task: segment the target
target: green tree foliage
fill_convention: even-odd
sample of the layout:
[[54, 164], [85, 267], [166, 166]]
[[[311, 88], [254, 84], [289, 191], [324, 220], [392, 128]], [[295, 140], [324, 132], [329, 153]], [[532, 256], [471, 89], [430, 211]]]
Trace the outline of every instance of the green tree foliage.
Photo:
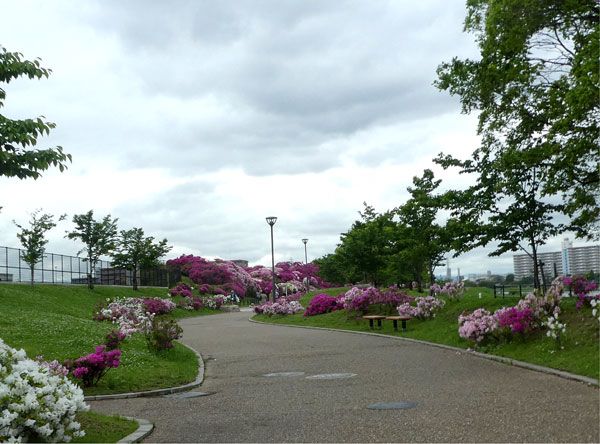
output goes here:
[[138, 285], [137, 274], [140, 269], [155, 267], [159, 265], [159, 259], [169, 252], [173, 248], [167, 245], [167, 238], [159, 242], [155, 242], [153, 237], [144, 237], [144, 231], [140, 228], [133, 228], [133, 229], [121, 231], [116, 243], [116, 249], [113, 255], [112, 265], [117, 268], [121, 268], [132, 271], [132, 278], [133, 290], [138, 290]]
[[594, 0], [468, 0], [465, 30], [474, 33], [479, 44], [481, 59], [476, 61], [455, 59], [438, 67], [438, 87], [459, 96], [465, 113], [479, 111], [479, 133], [482, 137], [482, 147], [474, 153], [473, 160], [479, 163], [495, 158], [503, 159], [506, 150], [511, 162], [520, 162], [529, 167], [537, 167], [540, 196], [562, 196], [564, 205], [560, 209], [570, 217], [570, 227], [581, 237], [597, 237], [600, 212], [600, 153], [598, 149], [600, 130], [600, 116], [598, 96], [600, 85], [599, 43], [600, 39], [598, 3]]
[[395, 226], [392, 212], [381, 214], [377, 213], [374, 208], [364, 203], [364, 210], [360, 213], [361, 219], [354, 222], [349, 231], [341, 235], [341, 244], [335, 252], [341, 256], [342, 261], [348, 268], [350, 276], [357, 277], [362, 281], [369, 282], [376, 286], [386, 282], [385, 270], [390, 253], [391, 239]]
[[[50, 129], [55, 127], [55, 123], [47, 122], [43, 116], [32, 119], [12, 120], [0, 114], [0, 176], [37, 179], [42, 171], [46, 170], [51, 166], [57, 167], [62, 171], [66, 168], [66, 164], [71, 161], [71, 155], [64, 153], [62, 147], [43, 149], [27, 149], [36, 145], [38, 137], [49, 134]], [[51, 70], [41, 67], [39, 59], [33, 61], [25, 60], [22, 54], [15, 52], [9, 52], [4, 48], [0, 46], [0, 83], [7, 83], [22, 76], [32, 79], [37, 78], [48, 77]], [[4, 106], [6, 91], [0, 86], [0, 108]]]
[[[41, 210], [36, 210], [31, 216], [29, 223], [29, 227], [25, 227], [14, 221], [13, 222], [20, 231], [16, 234], [24, 250], [21, 254], [20, 259], [27, 263], [30, 267], [31, 279], [31, 285], [34, 286], [34, 268], [36, 264], [42, 260], [45, 252], [45, 246], [48, 241], [45, 237], [47, 232], [56, 226], [53, 216], [48, 214], [40, 214]], [[59, 217], [59, 221], [67, 217], [63, 215]]]
[[88, 263], [89, 268], [88, 277], [88, 288], [93, 289], [93, 274], [97, 263], [102, 255], [110, 255], [114, 249], [117, 235], [117, 228], [116, 224], [119, 219], [112, 219], [110, 215], [105, 216], [102, 220], [98, 221], [94, 220], [92, 209], [86, 213], [73, 216], [74, 230], [67, 233], [67, 238], [75, 240], [79, 240], [86, 246], [78, 252], [78, 255], [85, 252], [86, 256], [84, 260]]
[[442, 180], [435, 180], [432, 170], [426, 169], [421, 177], [413, 177], [413, 187], [407, 188], [411, 196], [407, 202], [396, 210], [400, 220], [396, 240], [398, 244], [396, 249], [404, 259], [404, 264], [409, 267], [413, 280], [417, 282], [418, 290], [422, 292], [423, 282], [423, 276], [426, 275], [430, 283], [435, 282], [434, 269], [442, 263], [450, 248], [450, 240], [447, 227], [436, 222], [437, 214], [441, 206], [441, 197], [434, 194]]

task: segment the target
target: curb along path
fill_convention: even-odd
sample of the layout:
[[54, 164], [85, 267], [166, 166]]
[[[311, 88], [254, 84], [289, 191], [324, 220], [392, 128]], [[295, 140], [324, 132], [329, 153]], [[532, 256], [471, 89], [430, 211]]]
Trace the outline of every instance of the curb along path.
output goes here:
[[538, 365], [501, 356], [483, 353], [473, 350], [460, 348], [447, 345], [417, 339], [394, 336], [373, 332], [366, 332], [322, 327], [272, 323], [256, 320], [251, 317], [247, 320], [252, 323], [286, 327], [340, 332], [363, 335], [368, 335], [417, 343], [471, 355], [481, 358], [531, 370], [553, 375], [567, 379], [584, 383], [593, 386], [600, 387], [599, 381], [589, 377], [583, 376], [552, 368]]

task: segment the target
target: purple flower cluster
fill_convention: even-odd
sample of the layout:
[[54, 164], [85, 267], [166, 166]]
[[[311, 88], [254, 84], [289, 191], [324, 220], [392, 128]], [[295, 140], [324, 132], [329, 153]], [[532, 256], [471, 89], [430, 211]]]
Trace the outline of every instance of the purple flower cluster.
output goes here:
[[311, 300], [305, 312], [304, 311], [304, 316], [312, 316], [327, 313], [329, 312], [343, 309], [344, 307], [343, 299], [321, 293], [314, 296]]
[[520, 309], [517, 307], [509, 307], [507, 308], [502, 308], [496, 311], [494, 315], [497, 318], [499, 327], [510, 329], [511, 333], [518, 333], [523, 334], [532, 330], [535, 326], [534, 324], [535, 320], [533, 315], [533, 311], [529, 308]]
[[143, 302], [146, 313], [157, 315], [166, 314], [172, 311], [176, 307], [175, 303], [167, 299], [155, 298], [144, 298]]
[[192, 288], [186, 284], [184, 283], [179, 283], [177, 286], [169, 290], [169, 293], [171, 297], [180, 296], [190, 298], [192, 297]]
[[107, 350], [105, 345], [100, 345], [95, 348], [95, 352], [77, 359], [68, 365], [72, 374], [76, 379], [81, 379], [85, 387], [96, 385], [101, 378], [111, 368], [116, 368], [120, 365], [121, 350], [117, 349], [111, 350]]
[[62, 364], [58, 360], [49, 361], [45, 361], [43, 356], [39, 355], [36, 359], [40, 366], [48, 369], [50, 375], [57, 376], [67, 376], [70, 370]]
[[591, 300], [596, 299], [600, 299], [600, 295], [591, 296], [589, 293], [597, 289], [599, 287], [595, 281], [591, 281], [582, 276], [574, 276], [572, 277], [564, 277], [562, 281], [565, 285], [570, 286], [572, 292], [576, 295], [577, 299], [576, 306], [577, 310], [580, 310], [586, 303], [589, 304]]

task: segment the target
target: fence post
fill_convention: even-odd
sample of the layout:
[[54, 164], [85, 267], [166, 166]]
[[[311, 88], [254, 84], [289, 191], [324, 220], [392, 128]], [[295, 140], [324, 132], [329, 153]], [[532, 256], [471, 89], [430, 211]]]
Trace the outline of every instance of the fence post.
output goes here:
[[522, 297], [522, 286], [523, 285], [519, 284], [519, 295], [521, 299]]

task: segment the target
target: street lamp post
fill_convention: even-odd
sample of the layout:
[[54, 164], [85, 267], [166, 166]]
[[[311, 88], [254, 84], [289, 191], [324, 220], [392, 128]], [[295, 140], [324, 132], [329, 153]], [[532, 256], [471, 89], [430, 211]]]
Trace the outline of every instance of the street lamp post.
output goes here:
[[272, 261], [272, 301], [275, 302], [276, 293], [275, 280], [274, 257], [274, 252], [273, 231], [273, 227], [277, 220], [277, 217], [266, 217], [266, 222], [270, 225], [271, 233], [271, 239]]
[[[307, 245], [308, 239], [305, 238], [301, 240], [304, 244], [305, 254], [305, 265], [307, 265]], [[306, 291], [309, 291], [309, 278], [310, 277], [306, 276]]]

